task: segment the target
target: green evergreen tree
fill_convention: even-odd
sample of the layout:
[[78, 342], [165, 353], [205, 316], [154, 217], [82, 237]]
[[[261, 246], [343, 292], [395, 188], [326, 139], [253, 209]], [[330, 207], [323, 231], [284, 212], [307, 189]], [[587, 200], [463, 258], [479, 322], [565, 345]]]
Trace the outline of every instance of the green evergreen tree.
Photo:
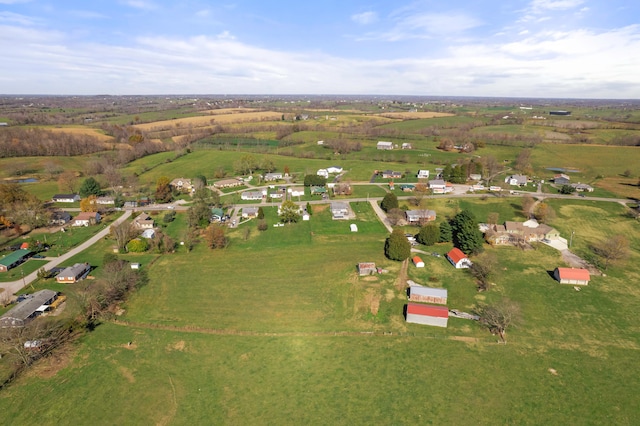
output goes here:
[[79, 193], [82, 198], [86, 198], [90, 195], [95, 195], [97, 196], [101, 194], [101, 187], [99, 183], [92, 177], [88, 177], [88, 178], [84, 180], [80, 188]]
[[399, 206], [398, 200], [397, 196], [393, 193], [390, 192], [386, 194], [381, 202], [381, 207], [385, 212], [389, 212], [391, 209], [398, 208]]
[[482, 251], [483, 241], [483, 236], [474, 215], [470, 211], [465, 209], [456, 215], [453, 219], [451, 225], [453, 233], [453, 242], [455, 247], [457, 247], [466, 254], [475, 254]]
[[411, 245], [400, 228], [395, 228], [385, 242], [385, 254], [389, 259], [393, 260], [402, 261], [406, 259], [410, 256]]
[[421, 244], [428, 246], [430, 246], [438, 242], [440, 238], [440, 229], [435, 223], [430, 223], [422, 227], [416, 237], [416, 240]]
[[309, 215], [309, 216], [313, 215], [311, 204], [308, 201], [306, 205], [306, 210]]
[[445, 220], [445, 221], [440, 224], [440, 229], [439, 242], [451, 242], [453, 237], [452, 236], [452, 230], [451, 226], [449, 222]]
[[257, 219], [261, 220], [264, 219], [264, 212], [261, 206], [260, 208], [259, 206], [257, 214]]

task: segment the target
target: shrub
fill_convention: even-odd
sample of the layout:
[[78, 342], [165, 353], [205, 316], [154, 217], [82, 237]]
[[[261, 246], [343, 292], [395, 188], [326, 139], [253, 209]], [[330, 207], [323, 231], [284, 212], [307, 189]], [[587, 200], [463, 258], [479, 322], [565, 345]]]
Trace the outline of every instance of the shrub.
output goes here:
[[140, 253], [145, 252], [148, 248], [148, 244], [146, 240], [141, 238], [137, 238], [132, 240], [127, 244], [127, 249], [129, 252]]

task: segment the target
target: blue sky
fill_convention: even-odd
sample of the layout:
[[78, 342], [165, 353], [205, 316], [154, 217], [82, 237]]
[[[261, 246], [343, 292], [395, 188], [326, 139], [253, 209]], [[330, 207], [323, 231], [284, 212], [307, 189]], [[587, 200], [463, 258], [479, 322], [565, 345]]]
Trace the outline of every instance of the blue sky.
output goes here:
[[394, 1], [326, 0], [321, 2], [232, 0], [225, 1], [103, 0], [0, 0], [0, 94], [376, 94], [465, 96], [555, 97], [640, 99], [640, 2], [629, 0], [506, 0]]

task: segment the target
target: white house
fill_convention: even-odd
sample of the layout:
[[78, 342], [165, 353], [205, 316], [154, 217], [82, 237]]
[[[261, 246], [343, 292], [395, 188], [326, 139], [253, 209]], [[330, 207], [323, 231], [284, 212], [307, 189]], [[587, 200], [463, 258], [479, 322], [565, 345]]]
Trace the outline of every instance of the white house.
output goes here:
[[304, 187], [290, 187], [289, 186], [288, 191], [291, 195], [291, 196], [296, 197], [304, 196], [305, 194], [305, 192]]
[[418, 179], [428, 179], [430, 174], [429, 170], [424, 170], [422, 169], [418, 171], [417, 176]]
[[326, 178], [330, 177], [329, 176], [329, 173], [327, 169], [319, 169], [316, 174], [319, 176]]
[[263, 195], [262, 191], [245, 191], [241, 193], [241, 199], [244, 200], [262, 200], [263, 196]]
[[435, 194], [443, 194], [446, 192], [447, 188], [446, 183], [444, 180], [440, 179], [433, 179], [435, 180], [430, 180], [428, 184], [430, 190]]
[[392, 150], [393, 148], [393, 142], [383, 141], [379, 141], [377, 144], [377, 149], [380, 150]]
[[78, 202], [82, 199], [81, 198], [78, 194], [57, 194], [52, 197], [52, 201], [54, 202], [61, 203], [69, 203]]
[[329, 166], [331, 167], [327, 167], [326, 171], [327, 170], [329, 174], [337, 174], [342, 173], [343, 169], [342, 167], [336, 166]]
[[81, 212], [75, 218], [72, 226], [87, 226], [95, 224], [100, 222], [101, 217], [98, 212]]
[[264, 178], [265, 181], [270, 181], [279, 180], [283, 179], [283, 173], [273, 172], [271, 173], [266, 173], [263, 178]]
[[258, 214], [259, 207], [243, 207], [242, 210], [242, 214], [241, 214], [243, 218], [249, 218], [256, 217]]
[[332, 202], [330, 208], [332, 215], [332, 219], [344, 219], [348, 218], [349, 214], [349, 207], [348, 203], [342, 202]]

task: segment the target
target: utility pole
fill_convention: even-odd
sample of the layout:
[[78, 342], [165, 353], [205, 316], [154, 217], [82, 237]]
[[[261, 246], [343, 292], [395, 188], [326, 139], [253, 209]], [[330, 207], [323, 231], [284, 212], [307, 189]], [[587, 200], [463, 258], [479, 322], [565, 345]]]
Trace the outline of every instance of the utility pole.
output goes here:
[[569, 248], [571, 248], [572, 244], [572, 242], [575, 230], [574, 232], [573, 229], [571, 235], [570, 239]]

